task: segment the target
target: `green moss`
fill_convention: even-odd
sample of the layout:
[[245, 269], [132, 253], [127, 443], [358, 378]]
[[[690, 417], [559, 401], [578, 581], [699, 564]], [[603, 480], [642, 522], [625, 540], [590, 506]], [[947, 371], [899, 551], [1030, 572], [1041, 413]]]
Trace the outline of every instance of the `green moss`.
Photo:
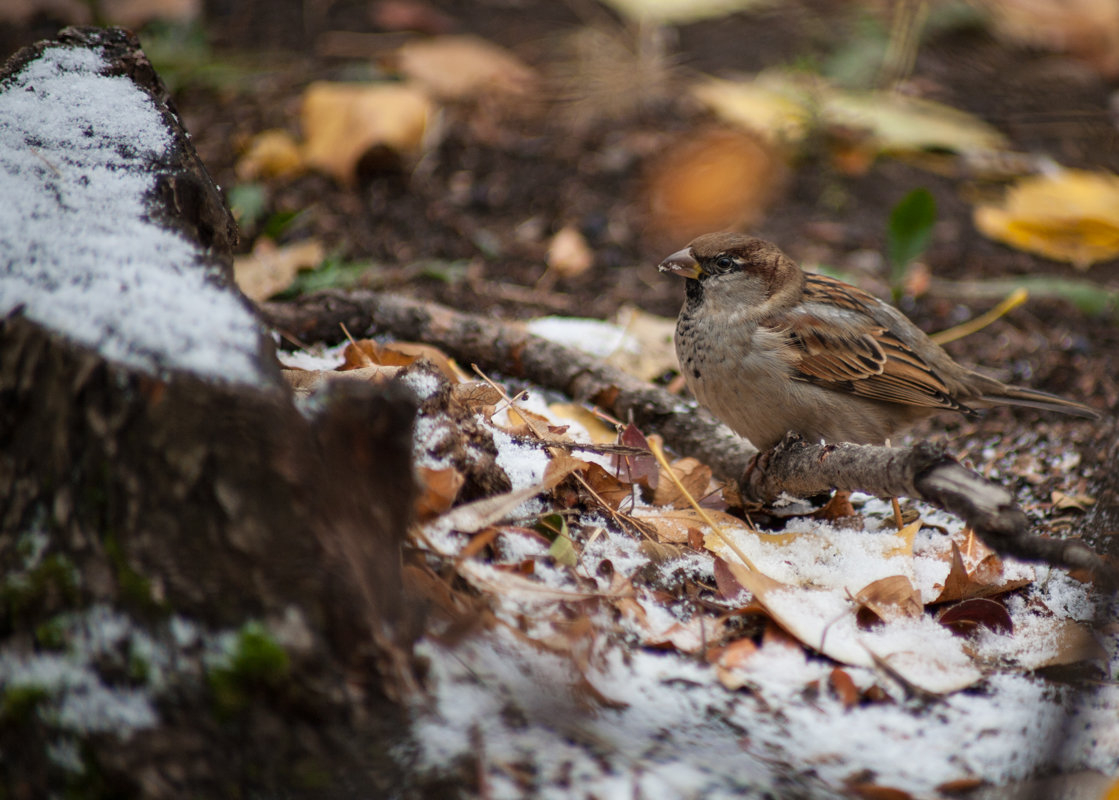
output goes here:
[[208, 680], [219, 716], [230, 716], [245, 709], [254, 697], [262, 693], [280, 688], [287, 680], [290, 674], [290, 658], [283, 648], [259, 622], [251, 621], [244, 625], [238, 633], [234, 647], [227, 663], [210, 670]]
[[47, 689], [36, 684], [23, 684], [6, 688], [0, 701], [0, 722], [20, 725], [26, 723], [36, 711], [41, 703], [49, 697]]
[[128, 662], [128, 674], [130, 679], [133, 683], [142, 685], [148, 683], [151, 671], [151, 666], [148, 660], [134, 651], [130, 651]]
[[64, 616], [55, 616], [38, 625], [35, 629], [35, 641], [43, 649], [60, 651], [66, 649], [67, 640], [66, 633], [67, 628]]
[[10, 619], [34, 615], [43, 607], [72, 607], [77, 605], [80, 599], [78, 573], [71, 561], [62, 554], [46, 556], [39, 564], [25, 572], [9, 576], [0, 587], [0, 606]]
[[134, 569], [128, 561], [115, 534], [109, 532], [103, 540], [105, 551], [113, 568], [120, 594], [120, 602], [128, 608], [140, 613], [163, 617], [171, 613], [167, 603], [158, 599], [153, 591], [151, 581]]

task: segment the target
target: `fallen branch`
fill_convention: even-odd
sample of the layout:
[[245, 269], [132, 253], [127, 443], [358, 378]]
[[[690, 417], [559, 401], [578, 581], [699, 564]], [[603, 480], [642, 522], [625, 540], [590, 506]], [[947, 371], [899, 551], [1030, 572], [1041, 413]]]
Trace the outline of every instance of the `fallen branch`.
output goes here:
[[834, 489], [857, 490], [880, 496], [906, 496], [918, 499], [961, 517], [990, 546], [998, 552], [1072, 568], [1084, 568], [1109, 581], [1114, 572], [1090, 548], [1078, 542], [1045, 539], [1031, 535], [1027, 518], [1009, 491], [967, 469], [934, 444], [922, 443], [910, 449], [849, 445], [813, 445], [792, 437], [761, 455], [754, 446], [695, 405], [607, 365], [592, 356], [532, 335], [520, 325], [456, 311], [446, 307], [387, 293], [324, 291], [287, 304], [264, 304], [262, 311], [268, 322], [297, 340], [334, 342], [341, 338], [341, 325], [364, 335], [385, 334], [438, 346], [457, 359], [558, 390], [574, 398], [595, 403], [621, 419], [632, 421], [644, 430], [658, 432], [672, 450], [699, 458], [721, 477], [737, 481], [743, 499], [769, 502], [784, 492], [807, 496]]

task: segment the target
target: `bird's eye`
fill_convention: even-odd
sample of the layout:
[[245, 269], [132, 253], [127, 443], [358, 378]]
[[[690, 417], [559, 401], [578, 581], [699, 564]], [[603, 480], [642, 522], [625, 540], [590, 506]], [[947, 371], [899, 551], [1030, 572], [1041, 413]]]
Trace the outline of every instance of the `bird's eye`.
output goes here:
[[734, 264], [733, 260], [730, 256], [724, 255], [719, 257], [715, 261], [715, 265], [721, 269], [728, 270], [732, 268]]

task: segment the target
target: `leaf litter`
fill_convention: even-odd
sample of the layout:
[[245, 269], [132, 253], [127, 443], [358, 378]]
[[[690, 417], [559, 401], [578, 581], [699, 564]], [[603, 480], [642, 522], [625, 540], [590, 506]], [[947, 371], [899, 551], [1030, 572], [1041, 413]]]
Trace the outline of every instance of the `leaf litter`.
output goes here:
[[[413, 590], [437, 608], [417, 649], [429, 664], [427, 704], [416, 710], [420, 760], [436, 772], [475, 758], [492, 797], [740, 796], [743, 791], [792, 791], [799, 796], [826, 797], [872, 789], [933, 798], [941, 785], [1000, 785], [1048, 771], [1119, 770], [1119, 689], [1110, 678], [1119, 659], [1117, 630], [1093, 628], [1098, 599], [1092, 588], [1063, 572], [996, 556], [948, 514], [915, 503], [920, 519], [897, 531], [889, 501], [853, 494], [860, 526], [793, 515], [778, 532], [760, 531], [731, 513], [707, 467], [689, 458], [671, 464], [682, 486], [706, 507], [702, 516], [642, 449], [648, 440], [634, 426], [615, 426], [623, 455], [596, 441], [567, 401], [530, 386], [518, 395], [494, 381], [476, 381], [444, 355], [388, 343], [354, 342], [319, 359], [289, 354], [290, 364], [361, 375], [392, 352], [395, 376], [414, 390], [421, 405], [414, 448], [423, 486], [405, 568]], [[1047, 675], [1061, 666], [1092, 678], [1091, 689]], [[583, 408], [585, 418], [602, 425], [606, 417]]]

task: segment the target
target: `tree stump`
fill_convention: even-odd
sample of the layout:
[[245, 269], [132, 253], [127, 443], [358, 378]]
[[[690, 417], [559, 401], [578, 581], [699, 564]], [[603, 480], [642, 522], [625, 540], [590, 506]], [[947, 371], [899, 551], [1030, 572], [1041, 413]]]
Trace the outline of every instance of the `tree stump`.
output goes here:
[[[107, 794], [170, 797], [248, 792], [312, 794], [339, 782], [372, 796], [402, 783], [385, 753], [407, 734], [397, 697], [413, 683], [409, 643], [417, 628], [402, 595], [399, 550], [412, 511], [411, 430], [416, 402], [402, 386], [339, 385], [313, 410], [299, 409], [279, 376], [272, 343], [230, 276], [235, 224], [195, 152], [161, 83], [132, 35], [120, 30], [67, 29], [56, 39], [20, 51], [0, 72], [0, 176], [19, 201], [0, 213], [0, 576], [1, 774], [12, 798], [45, 796], [79, 784]], [[363, 681], [346, 679], [358, 667]]]

